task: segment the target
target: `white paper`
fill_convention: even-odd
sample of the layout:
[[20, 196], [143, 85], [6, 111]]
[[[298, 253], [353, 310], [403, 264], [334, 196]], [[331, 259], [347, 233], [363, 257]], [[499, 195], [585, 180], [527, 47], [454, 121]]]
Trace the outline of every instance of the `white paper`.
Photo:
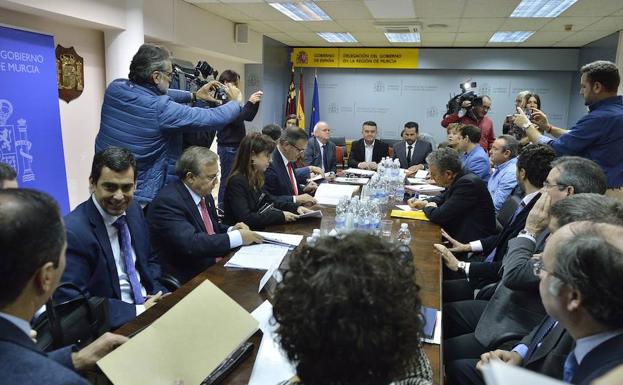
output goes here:
[[503, 363], [502, 361], [496, 360], [484, 365], [482, 371], [485, 382], [488, 385], [524, 385], [528, 384], [533, 385], [561, 385], [566, 383], [561, 381], [524, 368], [510, 365]]
[[267, 299], [263, 303], [251, 312], [251, 316], [258, 321], [260, 330], [264, 333], [271, 333], [272, 329], [270, 326], [270, 321], [272, 317], [272, 305]]
[[401, 210], [406, 211], [412, 211], [412, 208], [408, 205], [397, 205], [395, 206]]
[[282, 233], [256, 231], [256, 233], [262, 236], [266, 240], [270, 241], [274, 241], [278, 243], [287, 244], [294, 247], [298, 246], [304, 237], [301, 235]]
[[307, 179], [308, 182], [320, 180], [324, 179], [325, 177], [322, 176], [322, 174], [318, 174], [311, 177], [312, 178]]
[[367, 178], [360, 178], [340, 177], [336, 177], [334, 180], [335, 183], [352, 184], [362, 185], [366, 185], [369, 181], [369, 179]]
[[244, 246], [239, 249], [225, 265], [225, 267], [242, 268], [263, 270], [267, 270], [272, 266], [276, 264], [280, 264], [290, 248], [272, 244], [263, 243], [254, 245]]
[[278, 270], [281, 263], [281, 261], [278, 262], [280, 263], [277, 263], [269, 268], [266, 272], [261, 279], [259, 284], [258, 293], [260, 292], [269, 280], [270, 278], [274, 276], [278, 283], [282, 280], [281, 274]]
[[426, 184], [424, 185], [407, 185], [406, 184], [405, 189], [412, 191], [419, 192], [431, 193], [429, 192], [440, 192], [444, 190], [446, 188], [439, 186], [427, 184]]
[[429, 174], [428, 170], [418, 170], [414, 176], [414, 178], [421, 179], [425, 179], [427, 178]]
[[317, 204], [332, 205], [337, 205], [340, 199], [345, 196], [350, 198], [353, 194], [358, 191], [360, 187], [356, 185], [330, 184], [328, 183], [324, 183], [319, 185], [317, 191], [316, 189], [315, 197]]
[[432, 339], [424, 338], [422, 339], [425, 343], [441, 345], [441, 331], [442, 315], [440, 310], [437, 311], [436, 323]]
[[344, 171], [345, 174], [353, 174], [357, 175], [368, 176], [370, 177], [375, 174], [375, 171], [371, 170], [367, 170], [352, 168], [350, 168]]
[[410, 185], [423, 185], [428, 184], [427, 180], [425, 179], [411, 177], [407, 179]]
[[322, 218], [323, 216], [321, 211], [320, 210], [316, 210], [314, 211], [309, 212], [302, 214], [301, 213], [298, 217], [299, 219], [306, 218]]

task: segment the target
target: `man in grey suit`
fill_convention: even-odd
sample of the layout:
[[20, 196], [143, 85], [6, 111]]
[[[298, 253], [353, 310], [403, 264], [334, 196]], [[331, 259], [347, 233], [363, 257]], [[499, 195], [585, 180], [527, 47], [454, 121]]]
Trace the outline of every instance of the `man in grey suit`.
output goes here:
[[401, 168], [407, 169], [406, 176], [413, 176], [418, 170], [427, 169], [426, 157], [432, 150], [432, 146], [429, 142], [422, 140], [418, 140], [419, 127], [416, 122], [412, 121], [405, 123], [403, 132], [401, 134], [403, 140], [393, 145], [394, 159], [399, 159]]
[[325, 121], [320, 121], [314, 126], [313, 133], [314, 139], [310, 140], [304, 154], [304, 158], [306, 166], [315, 166], [321, 168], [326, 173], [333, 172], [335, 173], [337, 168], [336, 161], [336, 145], [330, 141], [330, 126]]

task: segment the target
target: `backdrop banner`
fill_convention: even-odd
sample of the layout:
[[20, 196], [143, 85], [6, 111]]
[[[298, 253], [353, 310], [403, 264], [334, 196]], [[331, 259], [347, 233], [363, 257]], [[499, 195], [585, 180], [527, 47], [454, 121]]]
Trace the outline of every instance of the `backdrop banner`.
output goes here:
[[55, 48], [53, 36], [4, 27], [0, 26], [0, 160], [9, 164], [17, 170], [19, 187], [30, 188], [47, 192], [57, 200], [63, 214], [69, 213], [69, 202], [60, 117]]
[[419, 48], [293, 48], [292, 55], [292, 63], [294, 67], [338, 68], [361, 68], [384, 69], [417, 69], [419, 58]]

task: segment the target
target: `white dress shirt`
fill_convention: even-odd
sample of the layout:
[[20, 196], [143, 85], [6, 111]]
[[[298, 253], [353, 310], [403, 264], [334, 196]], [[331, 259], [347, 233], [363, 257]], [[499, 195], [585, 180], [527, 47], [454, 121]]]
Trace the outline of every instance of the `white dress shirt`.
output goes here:
[[30, 336], [31, 326], [29, 322], [18, 317], [11, 315], [7, 313], [0, 312], [0, 318], [4, 318], [5, 319], [13, 324], [26, 334], [29, 338]]
[[365, 162], [372, 162], [373, 156], [373, 150], [375, 142], [376, 141], [371, 142], [373, 143], [369, 145], [364, 140], [365, 154]]

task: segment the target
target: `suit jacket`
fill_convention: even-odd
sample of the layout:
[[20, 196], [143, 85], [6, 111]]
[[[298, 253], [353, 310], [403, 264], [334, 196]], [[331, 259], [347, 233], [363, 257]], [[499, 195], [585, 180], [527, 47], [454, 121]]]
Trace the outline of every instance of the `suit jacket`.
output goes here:
[[[322, 168], [323, 161], [321, 155], [321, 149], [317, 139], [313, 137], [309, 141], [304, 154], [305, 165], [311, 165], [316, 166]], [[328, 168], [325, 172], [337, 172], [336, 153], [336, 145], [329, 140], [325, 146], [325, 149], [327, 158]]]
[[175, 276], [183, 284], [215, 263], [215, 257], [221, 257], [230, 250], [230, 242], [227, 234], [228, 226], [218, 223], [218, 216], [214, 206], [213, 198], [209, 195], [205, 197], [208, 210], [215, 233], [208, 236], [202, 217], [191, 195], [182, 181], [178, 179], [165, 186], [148, 206], [147, 219], [150, 227], [152, 244], [159, 258], [165, 273]]
[[[280, 201], [270, 194], [263, 190], [258, 190], [252, 189], [246, 177], [241, 174], [234, 174], [228, 179], [224, 203], [225, 218], [224, 222], [232, 225], [238, 222], [243, 222], [249, 226], [252, 230], [260, 230], [270, 225], [286, 223], [283, 215], [282, 211], [289, 211], [295, 213], [298, 207], [297, 203]], [[260, 209], [267, 204], [273, 204], [273, 208], [260, 213]]]
[[495, 212], [491, 197], [484, 182], [474, 174], [459, 172], [454, 181], [442, 195], [428, 199], [429, 202], [435, 202], [438, 208], [426, 207], [423, 210], [430, 221], [439, 225], [454, 238], [463, 243], [493, 235], [496, 231]]
[[581, 385], [589, 385], [595, 379], [599, 377], [615, 367], [623, 363], [623, 333], [602, 343], [589, 352], [584, 358], [575, 373], [571, 381], [572, 384]]
[[[283, 202], [292, 202], [292, 196], [296, 195], [293, 190], [289, 174], [278, 149], [276, 147], [272, 154], [271, 162], [265, 173], [265, 190], [272, 195], [276, 199]], [[299, 194], [303, 194], [303, 190], [310, 175], [309, 167], [293, 168], [293, 170], [298, 186]]]
[[[353, 168], [357, 168], [358, 164], [365, 161], [365, 148], [364, 139], [363, 138], [352, 142], [349, 157], [348, 163], [349, 167]], [[376, 139], [374, 143], [372, 158], [373, 162], [379, 163], [383, 157], [387, 157], [389, 154], [389, 147], [386, 143]]]
[[[106, 227], [102, 217], [90, 197], [65, 217], [65, 222], [67, 234], [66, 268], [60, 282], [70, 282], [94, 296], [108, 298], [110, 314], [111, 328], [117, 328], [132, 319], [136, 316], [136, 309], [134, 304], [122, 301], [118, 273]], [[149, 230], [140, 205], [133, 200], [126, 211], [127, 220], [131, 235], [133, 248], [136, 255], [136, 268], [142, 285], [148, 294], [153, 294], [161, 290], [166, 293], [168, 291], [158, 282], [161, 272], [157, 257], [151, 250]], [[68, 300], [80, 295], [76, 291], [66, 287], [61, 287], [56, 291], [55, 296], [58, 300]]]
[[[0, 371], [2, 375], [1, 384], [37, 385], [42, 384], [85, 385], [90, 384], [71, 369], [71, 347], [60, 349], [48, 355], [42, 351], [26, 334], [11, 322], [0, 317]], [[62, 356], [64, 362], [55, 361]]]
[[[415, 142], [412, 150], [411, 165], [415, 165], [422, 164], [427, 167], [426, 158], [431, 151], [432, 153], [432, 147], [431, 143], [420, 139]], [[408, 168], [407, 153], [406, 141], [401, 141], [396, 143], [393, 147], [394, 153], [394, 159], [399, 159], [401, 168]]]

